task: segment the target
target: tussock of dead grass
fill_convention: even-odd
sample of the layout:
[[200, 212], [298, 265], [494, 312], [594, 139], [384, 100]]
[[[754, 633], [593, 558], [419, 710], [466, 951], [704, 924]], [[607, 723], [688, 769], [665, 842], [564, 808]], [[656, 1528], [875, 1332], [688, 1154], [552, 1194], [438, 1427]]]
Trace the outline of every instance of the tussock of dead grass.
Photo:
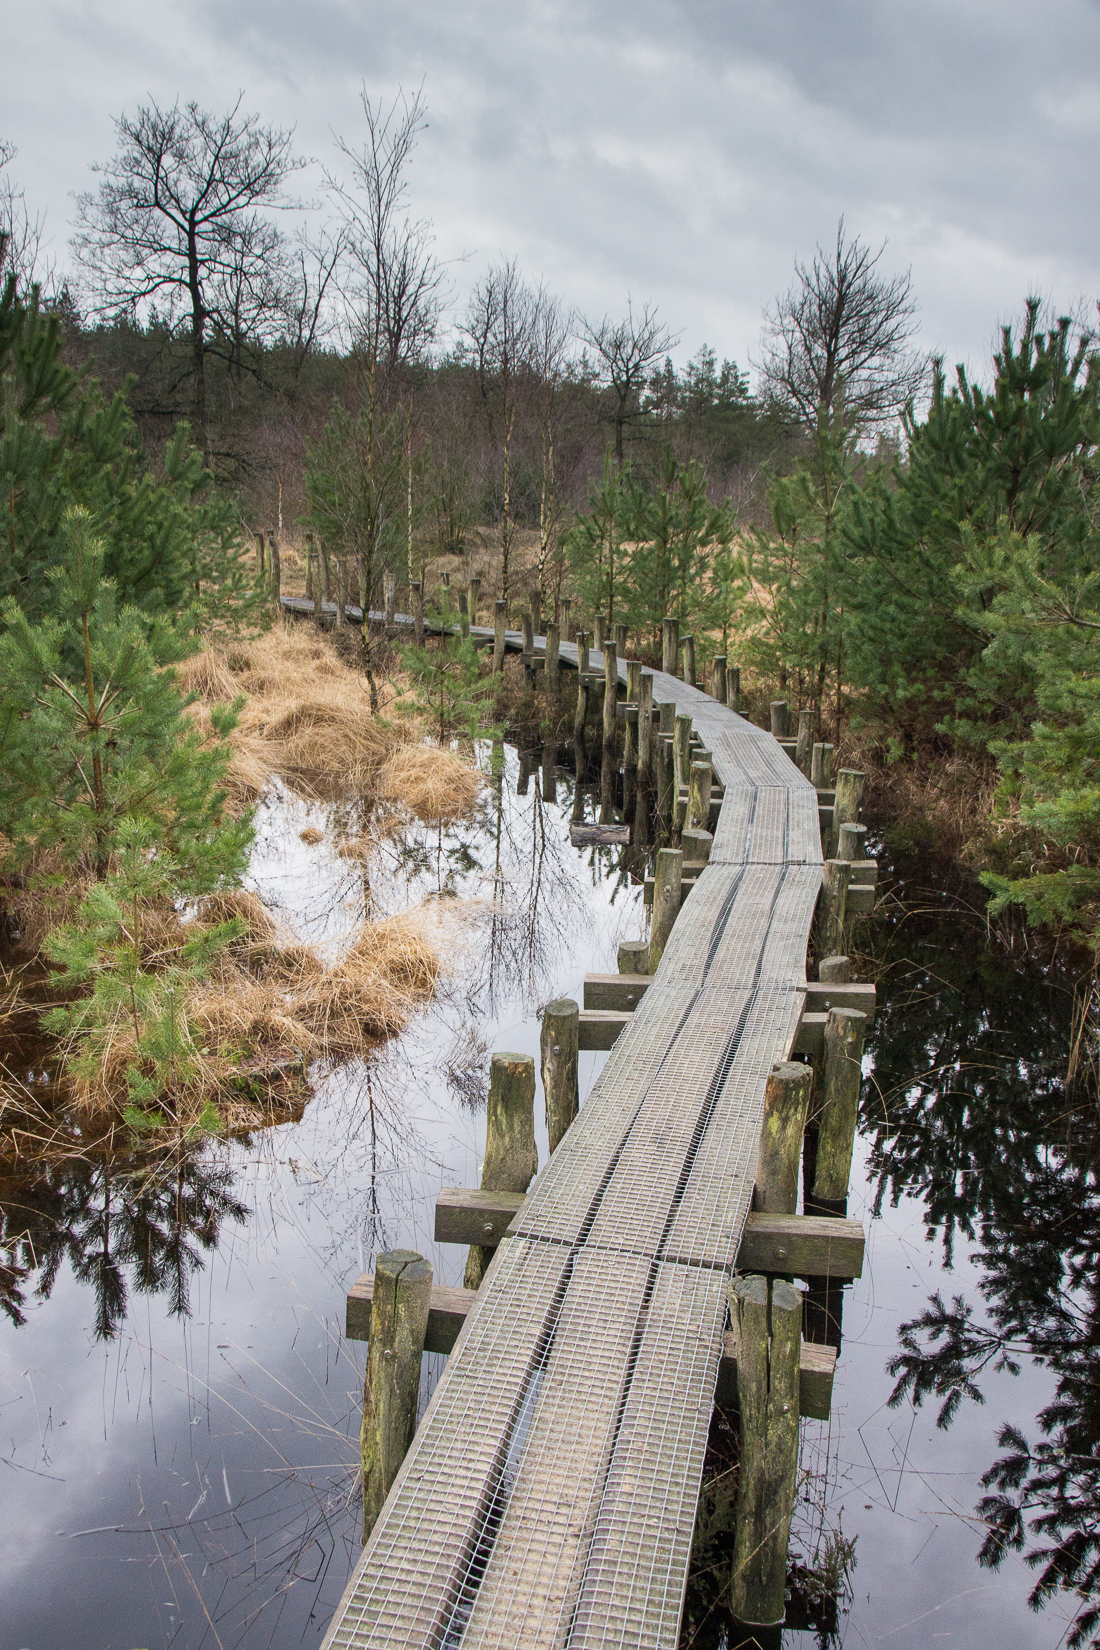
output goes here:
[[[266, 1076], [321, 1061], [337, 1063], [366, 1054], [378, 1041], [399, 1032], [433, 993], [440, 969], [438, 954], [425, 936], [422, 916], [416, 911], [362, 926], [338, 961], [326, 966], [308, 947], [283, 941], [271, 916], [253, 893], [242, 889], [207, 900], [192, 923], [175, 922], [174, 950], [193, 936], [196, 922], [207, 927], [234, 917], [244, 919], [245, 931], [221, 953], [212, 976], [192, 989], [186, 1001], [187, 1071], [176, 1092], [164, 1097], [174, 1123], [188, 1123], [210, 1100], [221, 1102]], [[73, 1098], [84, 1112], [103, 1117], [125, 1100], [127, 1069], [141, 1065], [133, 1025], [121, 1012], [95, 1073], [72, 1083]], [[153, 936], [160, 962], [172, 960], [164, 947], [168, 934]]]
[[378, 791], [383, 798], [400, 801], [424, 823], [452, 823], [469, 815], [477, 800], [482, 784], [481, 775], [453, 751], [429, 745], [407, 745], [388, 759], [379, 777]]

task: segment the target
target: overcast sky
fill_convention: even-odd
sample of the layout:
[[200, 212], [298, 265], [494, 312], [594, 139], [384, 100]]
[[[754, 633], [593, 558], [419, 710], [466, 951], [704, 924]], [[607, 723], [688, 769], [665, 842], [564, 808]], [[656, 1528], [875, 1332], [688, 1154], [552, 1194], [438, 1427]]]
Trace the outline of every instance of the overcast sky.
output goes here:
[[523, 271], [590, 315], [623, 313], [628, 295], [657, 302], [662, 319], [681, 334], [680, 360], [705, 342], [744, 365], [757, 345], [762, 307], [791, 281], [794, 260], [835, 236], [837, 220], [875, 245], [886, 239], [885, 272], [911, 267], [925, 347], [984, 363], [998, 322], [1017, 313], [1030, 290], [1065, 308], [1100, 292], [1097, 166], [1100, 143], [1100, 0], [621, 0], [26, 0], [6, 0], [0, 79], [0, 136], [18, 144], [14, 173], [62, 249], [70, 231], [73, 194], [94, 185], [88, 164], [114, 152], [114, 118], [146, 101], [193, 100], [220, 113], [244, 90], [244, 108], [295, 131], [300, 150], [334, 165], [333, 131], [355, 143], [362, 133], [360, 87], [376, 98], [423, 85], [430, 118], [409, 174], [414, 211], [433, 221], [440, 255], [452, 260], [456, 302], [490, 260], [516, 256]]

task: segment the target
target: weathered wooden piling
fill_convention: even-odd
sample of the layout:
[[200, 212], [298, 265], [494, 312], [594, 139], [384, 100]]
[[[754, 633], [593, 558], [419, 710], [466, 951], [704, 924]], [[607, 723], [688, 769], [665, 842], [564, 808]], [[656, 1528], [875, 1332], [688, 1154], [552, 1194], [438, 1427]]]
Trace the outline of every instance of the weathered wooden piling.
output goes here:
[[654, 892], [649, 945], [648, 974], [654, 974], [669, 940], [673, 925], [680, 908], [683, 856], [680, 850], [660, 849], [656, 857]]
[[618, 690], [617, 650], [613, 642], [605, 641], [603, 652], [604, 666], [603, 743], [605, 751], [612, 751], [616, 745]]
[[732, 711], [739, 713], [740, 708], [740, 668], [736, 666], [726, 666], [726, 703]]
[[628, 711], [624, 729], [624, 771], [628, 773], [638, 768], [638, 741], [640, 722], [639, 700], [640, 696], [641, 661], [627, 661], [627, 693]]
[[596, 650], [602, 652], [605, 644], [607, 629], [607, 620], [603, 614], [597, 613], [594, 618], [593, 627], [594, 646]]
[[786, 700], [778, 700], [770, 702], [770, 730], [773, 736], [778, 739], [783, 739], [787, 738], [789, 704]]
[[469, 603], [467, 590], [459, 590], [458, 595], [459, 625], [461, 634], [464, 640], [468, 637], [470, 628]]
[[571, 598], [565, 597], [560, 597], [558, 603], [558, 621], [562, 640], [568, 643], [570, 622]]
[[321, 570], [319, 554], [315, 548], [311, 548], [308, 553], [309, 571], [309, 590], [312, 598], [313, 608], [313, 622], [320, 627], [323, 621], [323, 596]]
[[693, 634], [681, 638], [680, 644], [681, 652], [681, 672], [683, 681], [688, 685], [695, 686], [696, 661], [695, 652], [695, 640]]
[[851, 871], [850, 862], [831, 859], [824, 864], [816, 921], [816, 949], [824, 955], [841, 954], [845, 949], [847, 914], [847, 894]]
[[541, 590], [537, 585], [531, 596], [530, 606], [532, 617], [534, 635], [541, 634]]
[[794, 1214], [796, 1209], [803, 1140], [809, 1109], [813, 1075], [810, 1066], [793, 1062], [783, 1062], [774, 1066], [766, 1081], [764, 1111], [759, 1158], [753, 1200], [754, 1211], [772, 1214]]
[[821, 1069], [822, 1075], [813, 1195], [814, 1213], [845, 1213], [859, 1105], [862, 1047], [867, 1015], [851, 1009], [831, 1008], [827, 1016]]
[[818, 980], [822, 983], [849, 983], [851, 976], [849, 958], [844, 954], [822, 958], [818, 965]]
[[264, 535], [262, 531], [254, 532], [254, 540], [256, 556], [257, 573], [262, 581], [265, 570]]
[[[538, 1167], [534, 1122], [535, 1073], [532, 1056], [515, 1053], [494, 1053], [491, 1060], [489, 1093], [487, 1105], [485, 1154], [480, 1188], [491, 1191], [525, 1192]], [[476, 1245], [470, 1247], [465, 1272], [465, 1287], [475, 1289], [479, 1287], [493, 1253], [493, 1247]]]
[[[589, 684], [578, 677], [576, 692], [573, 728], [573, 740], [576, 750], [583, 756], [586, 746], [585, 732], [589, 701]], [[579, 790], [581, 774], [578, 764], [577, 777]]]
[[360, 1438], [363, 1486], [363, 1541], [368, 1538], [415, 1432], [421, 1363], [428, 1319], [433, 1271], [431, 1264], [411, 1249], [382, 1252], [376, 1258]]
[[639, 776], [646, 783], [652, 782], [653, 770], [653, 672], [640, 671], [638, 702], [637, 756]]
[[823, 789], [822, 772], [823, 753], [825, 748], [823, 743], [815, 742], [812, 747], [811, 757], [810, 780], [812, 785], [817, 789]]
[[558, 625], [554, 623], [548, 627], [546, 645], [546, 660], [545, 669], [548, 695], [552, 695], [557, 690], [559, 679], [559, 659], [560, 633]]
[[835, 747], [829, 743], [823, 743], [822, 750], [821, 783], [823, 789], [833, 788], [834, 784], [835, 758]]
[[739, 1331], [738, 1375], [741, 1442], [730, 1600], [731, 1613], [741, 1622], [763, 1625], [782, 1622], [784, 1616], [788, 1541], [797, 1477], [802, 1297], [787, 1281], [756, 1276], [742, 1276], [729, 1284], [730, 1311]]
[[477, 625], [478, 621], [481, 579], [476, 575], [470, 578], [468, 585], [468, 614], [471, 625]]
[[838, 834], [837, 859], [859, 862], [867, 859], [866, 846], [867, 826], [850, 820], [841, 825]]
[[621, 941], [617, 950], [617, 965], [619, 973], [632, 975], [648, 973], [649, 942], [644, 939]]
[[591, 633], [583, 630], [577, 630], [576, 643], [578, 651], [578, 673], [583, 675], [588, 673], [590, 669], [590, 656]]
[[712, 660], [711, 673], [711, 695], [718, 703], [726, 704], [727, 684], [727, 678], [726, 671], [727, 659], [726, 655], [715, 655]]
[[695, 760], [690, 763], [687, 821], [688, 828], [707, 831], [709, 827], [712, 780], [712, 766], [710, 761]]
[[673, 735], [675, 728], [676, 707], [674, 701], [666, 701], [658, 703], [659, 719], [659, 732], [663, 735]]
[[674, 738], [675, 783], [678, 791], [688, 785], [691, 758], [690, 754], [692, 726], [692, 717], [685, 713], [676, 715]]
[[543, 1013], [540, 1041], [542, 1078], [544, 1090], [546, 1120], [550, 1152], [554, 1151], [575, 1117], [579, 1108], [578, 1063], [579, 1029], [579, 1006], [574, 1000], [562, 998], [549, 1002]]
[[554, 803], [557, 799], [557, 745], [549, 741], [543, 745], [541, 771], [541, 794], [544, 801]]
[[680, 844], [684, 859], [685, 871], [689, 866], [697, 868], [708, 863], [713, 842], [713, 834], [706, 830], [686, 827], [681, 830]]
[[617, 653], [620, 657], [625, 656], [627, 649], [627, 640], [628, 628], [625, 623], [617, 622], [614, 627], [615, 644]]
[[675, 777], [675, 766], [672, 737], [660, 733], [655, 741], [654, 752], [656, 767], [656, 803], [659, 816], [666, 825], [671, 822], [675, 811], [676, 792]]
[[815, 708], [800, 709], [795, 757], [796, 765], [807, 778], [811, 775], [814, 738], [820, 719], [820, 711]]
[[494, 674], [499, 674], [503, 672], [505, 646], [507, 602], [503, 599], [496, 599], [494, 603], [494, 638], [493, 661], [492, 669]]
[[831, 841], [834, 854], [839, 837], [840, 829], [844, 824], [858, 822], [865, 775], [859, 770], [844, 769], [837, 772]]
[[666, 617], [662, 622], [662, 672], [675, 677], [677, 670], [679, 643], [679, 620], [673, 617]]

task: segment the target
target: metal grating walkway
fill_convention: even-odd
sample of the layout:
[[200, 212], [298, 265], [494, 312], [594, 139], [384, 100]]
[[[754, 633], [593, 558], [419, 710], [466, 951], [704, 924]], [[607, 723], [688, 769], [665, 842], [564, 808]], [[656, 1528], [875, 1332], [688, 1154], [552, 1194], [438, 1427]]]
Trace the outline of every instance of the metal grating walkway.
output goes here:
[[[807, 939], [822, 872], [815, 792], [769, 735], [677, 678], [654, 671], [654, 699], [690, 713], [726, 789], [710, 863], [684, 905], [655, 978], [613, 1049], [577, 1119], [538, 1178], [496, 1256], [324, 1641], [323, 1650], [650, 1647], [673, 1650], [677, 1639], [726, 1312], [725, 1286], [751, 1200], [766, 1072], [789, 1052], [801, 1016]], [[576, 646], [561, 644], [562, 662], [577, 663]]]

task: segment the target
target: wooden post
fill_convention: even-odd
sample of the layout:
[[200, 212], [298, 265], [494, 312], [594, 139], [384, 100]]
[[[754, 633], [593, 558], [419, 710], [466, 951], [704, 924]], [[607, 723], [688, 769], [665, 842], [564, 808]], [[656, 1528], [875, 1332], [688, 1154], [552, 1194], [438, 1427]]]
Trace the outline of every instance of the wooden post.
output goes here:
[[[577, 751], [583, 754], [585, 747], [585, 729], [589, 700], [589, 684], [582, 679], [578, 679], [573, 728], [573, 741]], [[579, 790], [581, 779], [580, 758], [578, 755], [576, 780]]]
[[565, 597], [560, 597], [558, 602], [559, 624], [561, 639], [566, 642], [570, 639], [569, 634], [571, 602], [571, 598]]
[[594, 618], [593, 633], [595, 650], [602, 652], [605, 644], [607, 624], [605, 616], [598, 612]]
[[675, 782], [678, 794], [680, 789], [687, 788], [690, 766], [690, 749], [692, 722], [690, 714], [684, 713], [676, 715], [674, 740]]
[[460, 631], [464, 640], [468, 637], [470, 626], [468, 592], [461, 589], [458, 593], [458, 606]]
[[669, 939], [674, 922], [680, 908], [683, 856], [680, 850], [660, 849], [656, 857], [654, 889], [647, 972], [654, 975]]
[[254, 539], [256, 551], [257, 570], [261, 580], [265, 571], [264, 536], [263, 531], [254, 532]]
[[639, 671], [637, 747], [639, 775], [647, 782], [651, 782], [653, 773], [653, 721], [652, 717], [653, 703], [653, 672]]
[[733, 711], [739, 713], [740, 685], [740, 667], [727, 665], [726, 674], [726, 703]]
[[535, 684], [535, 674], [533, 666], [534, 654], [534, 630], [532, 614], [526, 611], [521, 613], [522, 649], [522, 660], [524, 672], [525, 684], [529, 689], [533, 689]]
[[696, 666], [695, 651], [695, 640], [693, 634], [681, 638], [681, 674], [685, 683], [694, 687]]
[[785, 700], [771, 701], [770, 708], [770, 730], [773, 736], [779, 739], [787, 738], [788, 716], [789, 703]]
[[441, 572], [441, 582], [443, 589], [448, 590], [450, 589], [451, 574], [449, 570]]
[[333, 602], [334, 596], [332, 562], [326, 540], [322, 535], [319, 539], [319, 549], [323, 582], [323, 592], [326, 602]]
[[831, 842], [834, 851], [839, 838], [840, 829], [844, 824], [858, 822], [865, 775], [860, 771], [846, 769], [837, 773]]
[[624, 725], [624, 771], [633, 772], [637, 767], [637, 759], [639, 720], [639, 708], [641, 665], [639, 661], [627, 661], [627, 679], [626, 698], [633, 715], [633, 720], [629, 714]]
[[666, 701], [658, 703], [659, 717], [659, 733], [671, 735], [675, 732], [675, 724], [676, 710], [674, 701]]
[[502, 673], [505, 650], [505, 637], [507, 602], [502, 599], [497, 599], [494, 604], [494, 632], [493, 673], [498, 674]]
[[578, 1112], [579, 1106], [578, 1061], [579, 1031], [579, 1006], [574, 1000], [562, 998], [549, 1002], [543, 1013], [541, 1032], [541, 1067], [550, 1153], [554, 1151]]
[[547, 681], [547, 690], [548, 698], [557, 692], [559, 677], [559, 659], [560, 633], [558, 625], [554, 623], [548, 627], [547, 636], [545, 672]]
[[672, 617], [666, 617], [662, 622], [662, 670], [665, 674], [676, 676], [679, 645], [679, 621]]
[[424, 637], [422, 580], [414, 580], [411, 584], [412, 603], [413, 609], [415, 646], [423, 647]]
[[858, 1118], [862, 1046], [867, 1016], [855, 1010], [832, 1007], [827, 1014], [822, 1065], [822, 1086], [813, 1195], [816, 1213], [845, 1213], [854, 1139]]
[[727, 691], [726, 655], [715, 655], [712, 660], [711, 675], [711, 695], [718, 703], [725, 704]]
[[835, 747], [831, 744], [825, 743], [822, 748], [822, 761], [821, 780], [822, 788], [827, 789], [833, 788], [834, 784]]
[[542, 754], [541, 783], [541, 792], [543, 800], [549, 802], [556, 802], [557, 760], [557, 745], [548, 741], [543, 747]]
[[471, 625], [476, 625], [478, 621], [478, 614], [481, 580], [480, 576], [474, 576], [469, 579], [468, 590], [468, 614]]
[[713, 844], [713, 836], [708, 830], [686, 827], [681, 831], [681, 848], [684, 858], [684, 866], [698, 867], [708, 862]]
[[626, 623], [615, 623], [614, 631], [616, 651], [619, 656], [625, 656], [627, 649], [627, 628]]
[[342, 630], [347, 624], [347, 596], [346, 592], [347, 576], [346, 558], [342, 555], [334, 555], [332, 559], [335, 603], [335, 627]]
[[675, 810], [675, 802], [674, 761], [671, 738], [666, 735], [658, 735], [655, 752], [656, 756], [656, 799], [658, 813], [666, 825], [671, 823]]
[[849, 862], [830, 859], [824, 864], [822, 885], [817, 908], [817, 927], [815, 949], [826, 957], [844, 953], [847, 912], [847, 894], [851, 868]]
[[812, 748], [810, 778], [811, 784], [817, 789], [824, 789], [822, 778], [823, 754], [825, 748], [824, 744], [815, 742]]
[[823, 958], [818, 964], [818, 981], [824, 983], [849, 983], [851, 978], [849, 957], [843, 955]]
[[274, 605], [281, 610], [281, 556], [275, 531], [268, 531], [267, 540], [269, 556], [270, 582], [271, 593]]
[[531, 610], [533, 626], [533, 631], [535, 635], [541, 634], [541, 590], [537, 585], [531, 596]]
[[385, 571], [383, 577], [385, 618], [385, 625], [387, 634], [392, 634], [395, 627], [396, 599], [396, 580], [393, 571]]
[[712, 774], [711, 761], [691, 761], [689, 781], [689, 798], [687, 824], [690, 829], [709, 830]]
[[615, 748], [617, 729], [618, 677], [616, 645], [607, 640], [603, 649], [604, 669], [603, 742], [605, 750], [609, 751]]
[[645, 939], [620, 942], [617, 953], [617, 965], [619, 974], [645, 974], [648, 969], [649, 942]]
[[799, 718], [795, 760], [800, 770], [806, 777], [810, 777], [815, 734], [819, 720], [819, 711], [815, 709], [804, 709], [799, 711]]
[[[485, 1154], [480, 1189], [492, 1191], [525, 1192], [538, 1167], [534, 1127], [535, 1074], [533, 1057], [516, 1053], [494, 1053], [491, 1060], [489, 1093], [487, 1109]], [[465, 1287], [475, 1289], [479, 1287], [496, 1246], [475, 1245], [470, 1247], [465, 1273]]]
[[812, 1070], [810, 1066], [793, 1062], [783, 1062], [774, 1066], [766, 1080], [764, 1113], [759, 1159], [753, 1201], [753, 1210], [772, 1214], [792, 1214], [796, 1213], [799, 1172], [812, 1083]]
[[360, 1439], [363, 1483], [363, 1541], [367, 1540], [414, 1435], [422, 1356], [428, 1319], [433, 1271], [432, 1264], [410, 1249], [382, 1252], [376, 1257]]
[[838, 835], [837, 858], [857, 863], [867, 858], [866, 849], [867, 826], [849, 821], [841, 825]]
[[797, 1475], [802, 1298], [799, 1292], [785, 1280], [746, 1275], [729, 1284], [730, 1311], [739, 1333], [738, 1396], [741, 1424], [741, 1449], [730, 1600], [731, 1612], [738, 1621], [756, 1625], [778, 1624], [784, 1617], [788, 1546]]
[[583, 630], [577, 630], [576, 641], [578, 652], [578, 674], [587, 674], [590, 669], [590, 653], [591, 633]]

